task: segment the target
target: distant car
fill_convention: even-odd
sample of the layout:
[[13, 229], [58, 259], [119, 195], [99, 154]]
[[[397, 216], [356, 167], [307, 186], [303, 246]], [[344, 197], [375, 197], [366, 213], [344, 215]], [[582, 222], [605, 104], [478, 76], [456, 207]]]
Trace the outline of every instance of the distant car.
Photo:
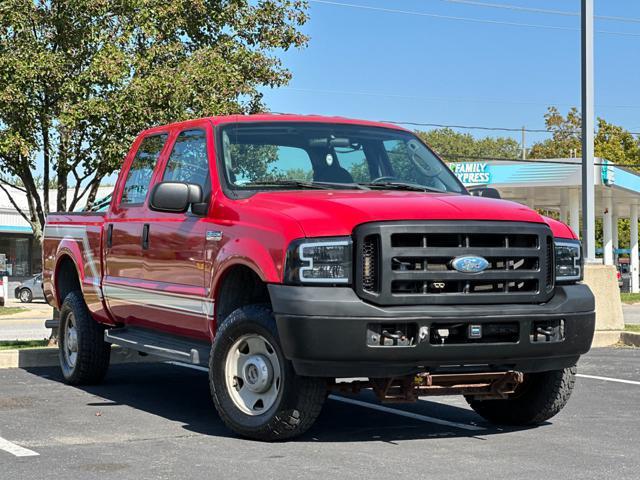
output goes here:
[[44, 300], [44, 295], [42, 287], [42, 274], [38, 274], [32, 278], [21, 283], [14, 289], [15, 298], [24, 303], [30, 303], [35, 299], [40, 300]]
[[619, 288], [621, 288], [622, 289], [624, 285], [624, 280], [621, 272], [619, 268], [617, 270], [617, 280]]

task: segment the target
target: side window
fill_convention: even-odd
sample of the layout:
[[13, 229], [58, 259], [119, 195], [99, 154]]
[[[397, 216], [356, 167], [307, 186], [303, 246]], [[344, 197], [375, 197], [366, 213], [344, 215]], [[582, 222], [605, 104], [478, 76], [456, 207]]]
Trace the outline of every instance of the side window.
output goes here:
[[162, 181], [172, 181], [196, 184], [201, 185], [205, 200], [210, 194], [211, 188], [209, 174], [209, 163], [207, 154], [206, 135], [203, 130], [188, 130], [180, 133], [176, 140], [169, 158], [163, 177]]
[[144, 138], [141, 143], [129, 170], [123, 191], [121, 201], [121, 205], [141, 204], [145, 201], [149, 187], [154, 168], [167, 138], [167, 134], [149, 136]]

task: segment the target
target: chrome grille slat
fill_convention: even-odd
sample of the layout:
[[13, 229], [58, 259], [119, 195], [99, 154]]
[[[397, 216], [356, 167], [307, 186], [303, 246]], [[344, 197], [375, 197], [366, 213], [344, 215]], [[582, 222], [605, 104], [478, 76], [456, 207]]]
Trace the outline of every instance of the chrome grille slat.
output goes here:
[[392, 247], [394, 256], [405, 256], [409, 257], [413, 256], [418, 257], [427, 255], [432, 257], [436, 257], [440, 256], [445, 257], [467, 255], [480, 255], [484, 257], [524, 257], [533, 255], [538, 257], [540, 253], [538, 249], [504, 248], [457, 248], [429, 248], [418, 248]]
[[481, 273], [462, 273], [455, 271], [404, 271], [393, 271], [391, 276], [392, 280], [403, 280], [407, 279], [414, 280], [452, 280], [456, 281], [473, 280], [507, 280], [511, 281], [523, 279], [539, 279], [539, 272], [506, 270], [488, 270]]

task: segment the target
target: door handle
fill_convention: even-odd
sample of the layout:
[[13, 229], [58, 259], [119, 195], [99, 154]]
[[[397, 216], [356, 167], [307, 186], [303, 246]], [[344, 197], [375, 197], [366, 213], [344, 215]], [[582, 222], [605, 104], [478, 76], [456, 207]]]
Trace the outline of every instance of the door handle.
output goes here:
[[106, 242], [107, 248], [111, 248], [112, 246], [113, 226], [113, 224], [109, 224], [107, 228], [107, 238]]
[[142, 248], [145, 250], [149, 248], [149, 224], [144, 224], [142, 234]]

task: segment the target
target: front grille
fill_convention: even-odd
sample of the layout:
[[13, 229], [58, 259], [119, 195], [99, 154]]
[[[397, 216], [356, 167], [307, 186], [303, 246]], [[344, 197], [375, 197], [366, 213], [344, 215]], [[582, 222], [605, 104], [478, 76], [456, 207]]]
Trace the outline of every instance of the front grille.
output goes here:
[[[354, 231], [358, 255], [356, 259], [356, 290], [362, 298], [383, 305], [438, 304], [540, 303], [548, 300], [553, 295], [553, 243], [550, 228], [543, 224], [511, 222], [391, 222], [366, 224]], [[453, 269], [452, 262], [458, 256], [480, 256], [487, 260], [489, 266], [480, 273], [463, 273]]]
[[372, 292], [378, 291], [379, 287], [378, 281], [380, 277], [378, 268], [380, 255], [379, 250], [379, 236], [375, 235], [371, 235], [364, 238], [362, 249], [362, 286], [364, 290]]

